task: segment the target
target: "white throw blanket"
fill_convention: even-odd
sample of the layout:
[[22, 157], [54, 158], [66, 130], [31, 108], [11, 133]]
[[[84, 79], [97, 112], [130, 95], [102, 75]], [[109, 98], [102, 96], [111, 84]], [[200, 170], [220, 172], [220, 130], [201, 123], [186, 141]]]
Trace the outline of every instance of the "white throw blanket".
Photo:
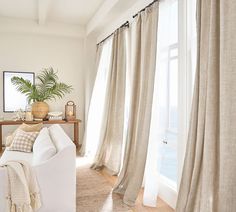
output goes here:
[[5, 163], [0, 165], [2, 167], [6, 168], [8, 176], [8, 190], [6, 195], [7, 203], [7, 210], [10, 212], [31, 212], [35, 211], [41, 207], [41, 203], [38, 184], [36, 180], [36, 178], [30, 165], [24, 161], [9, 161]]

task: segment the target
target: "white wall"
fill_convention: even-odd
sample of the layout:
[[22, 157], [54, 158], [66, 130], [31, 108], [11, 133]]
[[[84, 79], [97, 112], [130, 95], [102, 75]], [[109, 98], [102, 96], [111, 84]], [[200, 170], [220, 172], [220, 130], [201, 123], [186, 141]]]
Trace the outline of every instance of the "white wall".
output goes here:
[[[84, 67], [85, 56], [84, 53], [84, 38], [60, 37], [56, 36], [9, 33], [0, 32], [0, 116], [4, 115], [4, 119], [11, 118], [12, 114], [3, 113], [3, 85], [2, 87], [3, 79], [2, 71], [31, 71], [37, 73], [43, 68], [51, 66], [56, 70], [58, 70], [59, 79], [64, 82], [72, 85], [74, 89], [73, 92], [61, 100], [58, 100], [54, 102], [48, 102], [50, 106], [51, 111], [64, 111], [64, 106], [68, 100], [74, 100], [77, 106], [77, 117], [83, 120], [85, 116], [84, 112], [85, 98], [85, 77], [86, 73]], [[4, 127], [4, 136], [14, 129], [10, 127]], [[83, 121], [80, 128], [80, 142], [81, 144], [83, 133]], [[73, 131], [71, 127], [66, 127], [66, 130], [72, 138]], [[90, 64], [94, 63], [90, 60]]]

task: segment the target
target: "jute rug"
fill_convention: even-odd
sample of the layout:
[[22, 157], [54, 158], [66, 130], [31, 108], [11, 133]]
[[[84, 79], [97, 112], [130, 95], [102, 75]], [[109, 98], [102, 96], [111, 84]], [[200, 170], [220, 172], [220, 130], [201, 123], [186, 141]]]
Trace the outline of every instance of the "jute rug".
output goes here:
[[132, 211], [128, 206], [123, 203], [119, 195], [112, 194], [112, 187], [102, 175], [98, 172], [89, 168], [91, 164], [84, 162], [84, 158], [77, 158], [77, 212], [128, 212]]

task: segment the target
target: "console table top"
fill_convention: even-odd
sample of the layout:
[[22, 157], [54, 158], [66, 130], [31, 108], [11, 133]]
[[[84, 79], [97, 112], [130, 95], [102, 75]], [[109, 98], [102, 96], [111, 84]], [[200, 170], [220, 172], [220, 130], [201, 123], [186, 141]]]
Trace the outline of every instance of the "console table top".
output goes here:
[[0, 125], [19, 125], [23, 123], [28, 124], [35, 124], [39, 123], [48, 124], [72, 124], [81, 122], [81, 120], [77, 119], [73, 120], [68, 120], [70, 121], [64, 120], [51, 120], [35, 121], [26, 121], [16, 120], [18, 121], [10, 120], [6, 120], [0, 121]]

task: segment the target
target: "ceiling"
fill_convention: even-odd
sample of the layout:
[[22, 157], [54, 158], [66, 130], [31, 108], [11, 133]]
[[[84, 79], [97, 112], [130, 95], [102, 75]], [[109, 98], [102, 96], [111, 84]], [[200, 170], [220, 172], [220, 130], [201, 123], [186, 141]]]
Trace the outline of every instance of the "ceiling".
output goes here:
[[50, 22], [54, 22], [70, 24], [82, 25], [86, 25], [93, 16], [98, 9], [104, 2], [106, 0], [0, 0], [0, 17], [9, 18], [19, 18], [37, 21], [45, 23], [45, 21]]
[[[0, 0], [0, 32], [16, 32], [40, 34], [55, 35], [74, 37], [99, 36], [104, 37], [109, 34], [140, 10], [154, 0]], [[108, 32], [103, 33], [104, 29], [109, 29]]]

